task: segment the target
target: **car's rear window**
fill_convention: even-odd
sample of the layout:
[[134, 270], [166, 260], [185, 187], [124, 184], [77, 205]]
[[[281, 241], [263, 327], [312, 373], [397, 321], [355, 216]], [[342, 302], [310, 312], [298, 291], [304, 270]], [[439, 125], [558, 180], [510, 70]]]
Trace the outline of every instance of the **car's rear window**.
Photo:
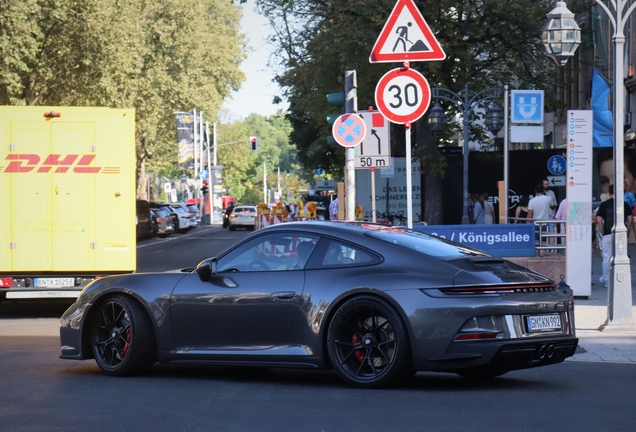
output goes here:
[[392, 229], [374, 230], [369, 231], [366, 235], [376, 239], [400, 246], [430, 256], [448, 258], [459, 258], [469, 256], [485, 256], [487, 255], [479, 251], [423, 232], [401, 228], [392, 227]]
[[254, 212], [256, 211], [255, 207], [235, 207], [233, 211], [235, 212], [233, 213], [247, 213]]

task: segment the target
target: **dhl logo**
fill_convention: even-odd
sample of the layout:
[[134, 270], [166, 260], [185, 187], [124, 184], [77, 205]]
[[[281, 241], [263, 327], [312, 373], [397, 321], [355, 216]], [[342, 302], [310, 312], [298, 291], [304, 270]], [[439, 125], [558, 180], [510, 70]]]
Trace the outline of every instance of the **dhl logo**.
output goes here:
[[49, 154], [41, 164], [41, 159], [39, 155], [35, 154], [10, 154], [4, 159], [10, 162], [3, 171], [0, 165], [0, 171], [7, 173], [27, 173], [31, 172], [44, 173], [54, 172], [57, 173], [67, 173], [72, 167], [72, 172], [83, 174], [95, 174], [99, 173], [106, 174], [119, 174], [121, 168], [117, 167], [100, 167], [90, 166], [96, 157], [94, 154], [70, 154], [66, 155], [58, 154]]

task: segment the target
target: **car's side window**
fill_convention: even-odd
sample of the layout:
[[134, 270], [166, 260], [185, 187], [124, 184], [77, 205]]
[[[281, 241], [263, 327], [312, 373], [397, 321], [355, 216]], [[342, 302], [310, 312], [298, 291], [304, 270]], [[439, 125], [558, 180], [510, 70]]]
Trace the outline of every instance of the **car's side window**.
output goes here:
[[219, 259], [217, 267], [217, 272], [243, 272], [266, 271], [278, 271], [299, 270], [303, 269], [318, 241], [318, 237], [314, 236], [285, 233], [277, 233], [258, 237], [240, 246], [225, 256]]
[[336, 240], [325, 240], [329, 242], [324, 249], [325, 253], [321, 261], [321, 266], [326, 267], [363, 265], [376, 263], [381, 261], [378, 257], [354, 245]]

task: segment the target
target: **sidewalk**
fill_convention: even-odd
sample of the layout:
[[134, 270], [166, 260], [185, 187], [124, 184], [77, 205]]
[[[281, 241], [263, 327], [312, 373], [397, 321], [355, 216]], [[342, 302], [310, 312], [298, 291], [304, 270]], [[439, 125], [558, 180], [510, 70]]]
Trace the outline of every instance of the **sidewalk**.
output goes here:
[[[602, 260], [598, 249], [593, 249], [592, 266], [592, 288], [590, 297], [586, 299], [575, 298], [575, 322], [576, 334], [579, 339], [579, 347], [576, 353], [569, 361], [607, 362], [614, 363], [627, 363], [636, 364], [636, 330], [630, 331], [599, 330], [599, 327], [605, 323], [607, 315], [608, 290], [599, 281], [602, 271]], [[633, 315], [636, 321], [636, 245], [629, 244], [629, 253], [631, 260]]]

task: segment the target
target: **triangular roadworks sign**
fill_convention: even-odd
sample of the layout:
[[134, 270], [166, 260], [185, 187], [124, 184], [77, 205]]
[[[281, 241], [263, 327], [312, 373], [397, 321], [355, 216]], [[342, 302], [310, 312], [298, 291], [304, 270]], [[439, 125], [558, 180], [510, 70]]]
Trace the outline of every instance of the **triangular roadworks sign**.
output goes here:
[[412, 0], [398, 0], [391, 13], [373, 48], [369, 59], [370, 63], [379, 63], [413, 61], [431, 61], [444, 60], [446, 56], [442, 48]]

